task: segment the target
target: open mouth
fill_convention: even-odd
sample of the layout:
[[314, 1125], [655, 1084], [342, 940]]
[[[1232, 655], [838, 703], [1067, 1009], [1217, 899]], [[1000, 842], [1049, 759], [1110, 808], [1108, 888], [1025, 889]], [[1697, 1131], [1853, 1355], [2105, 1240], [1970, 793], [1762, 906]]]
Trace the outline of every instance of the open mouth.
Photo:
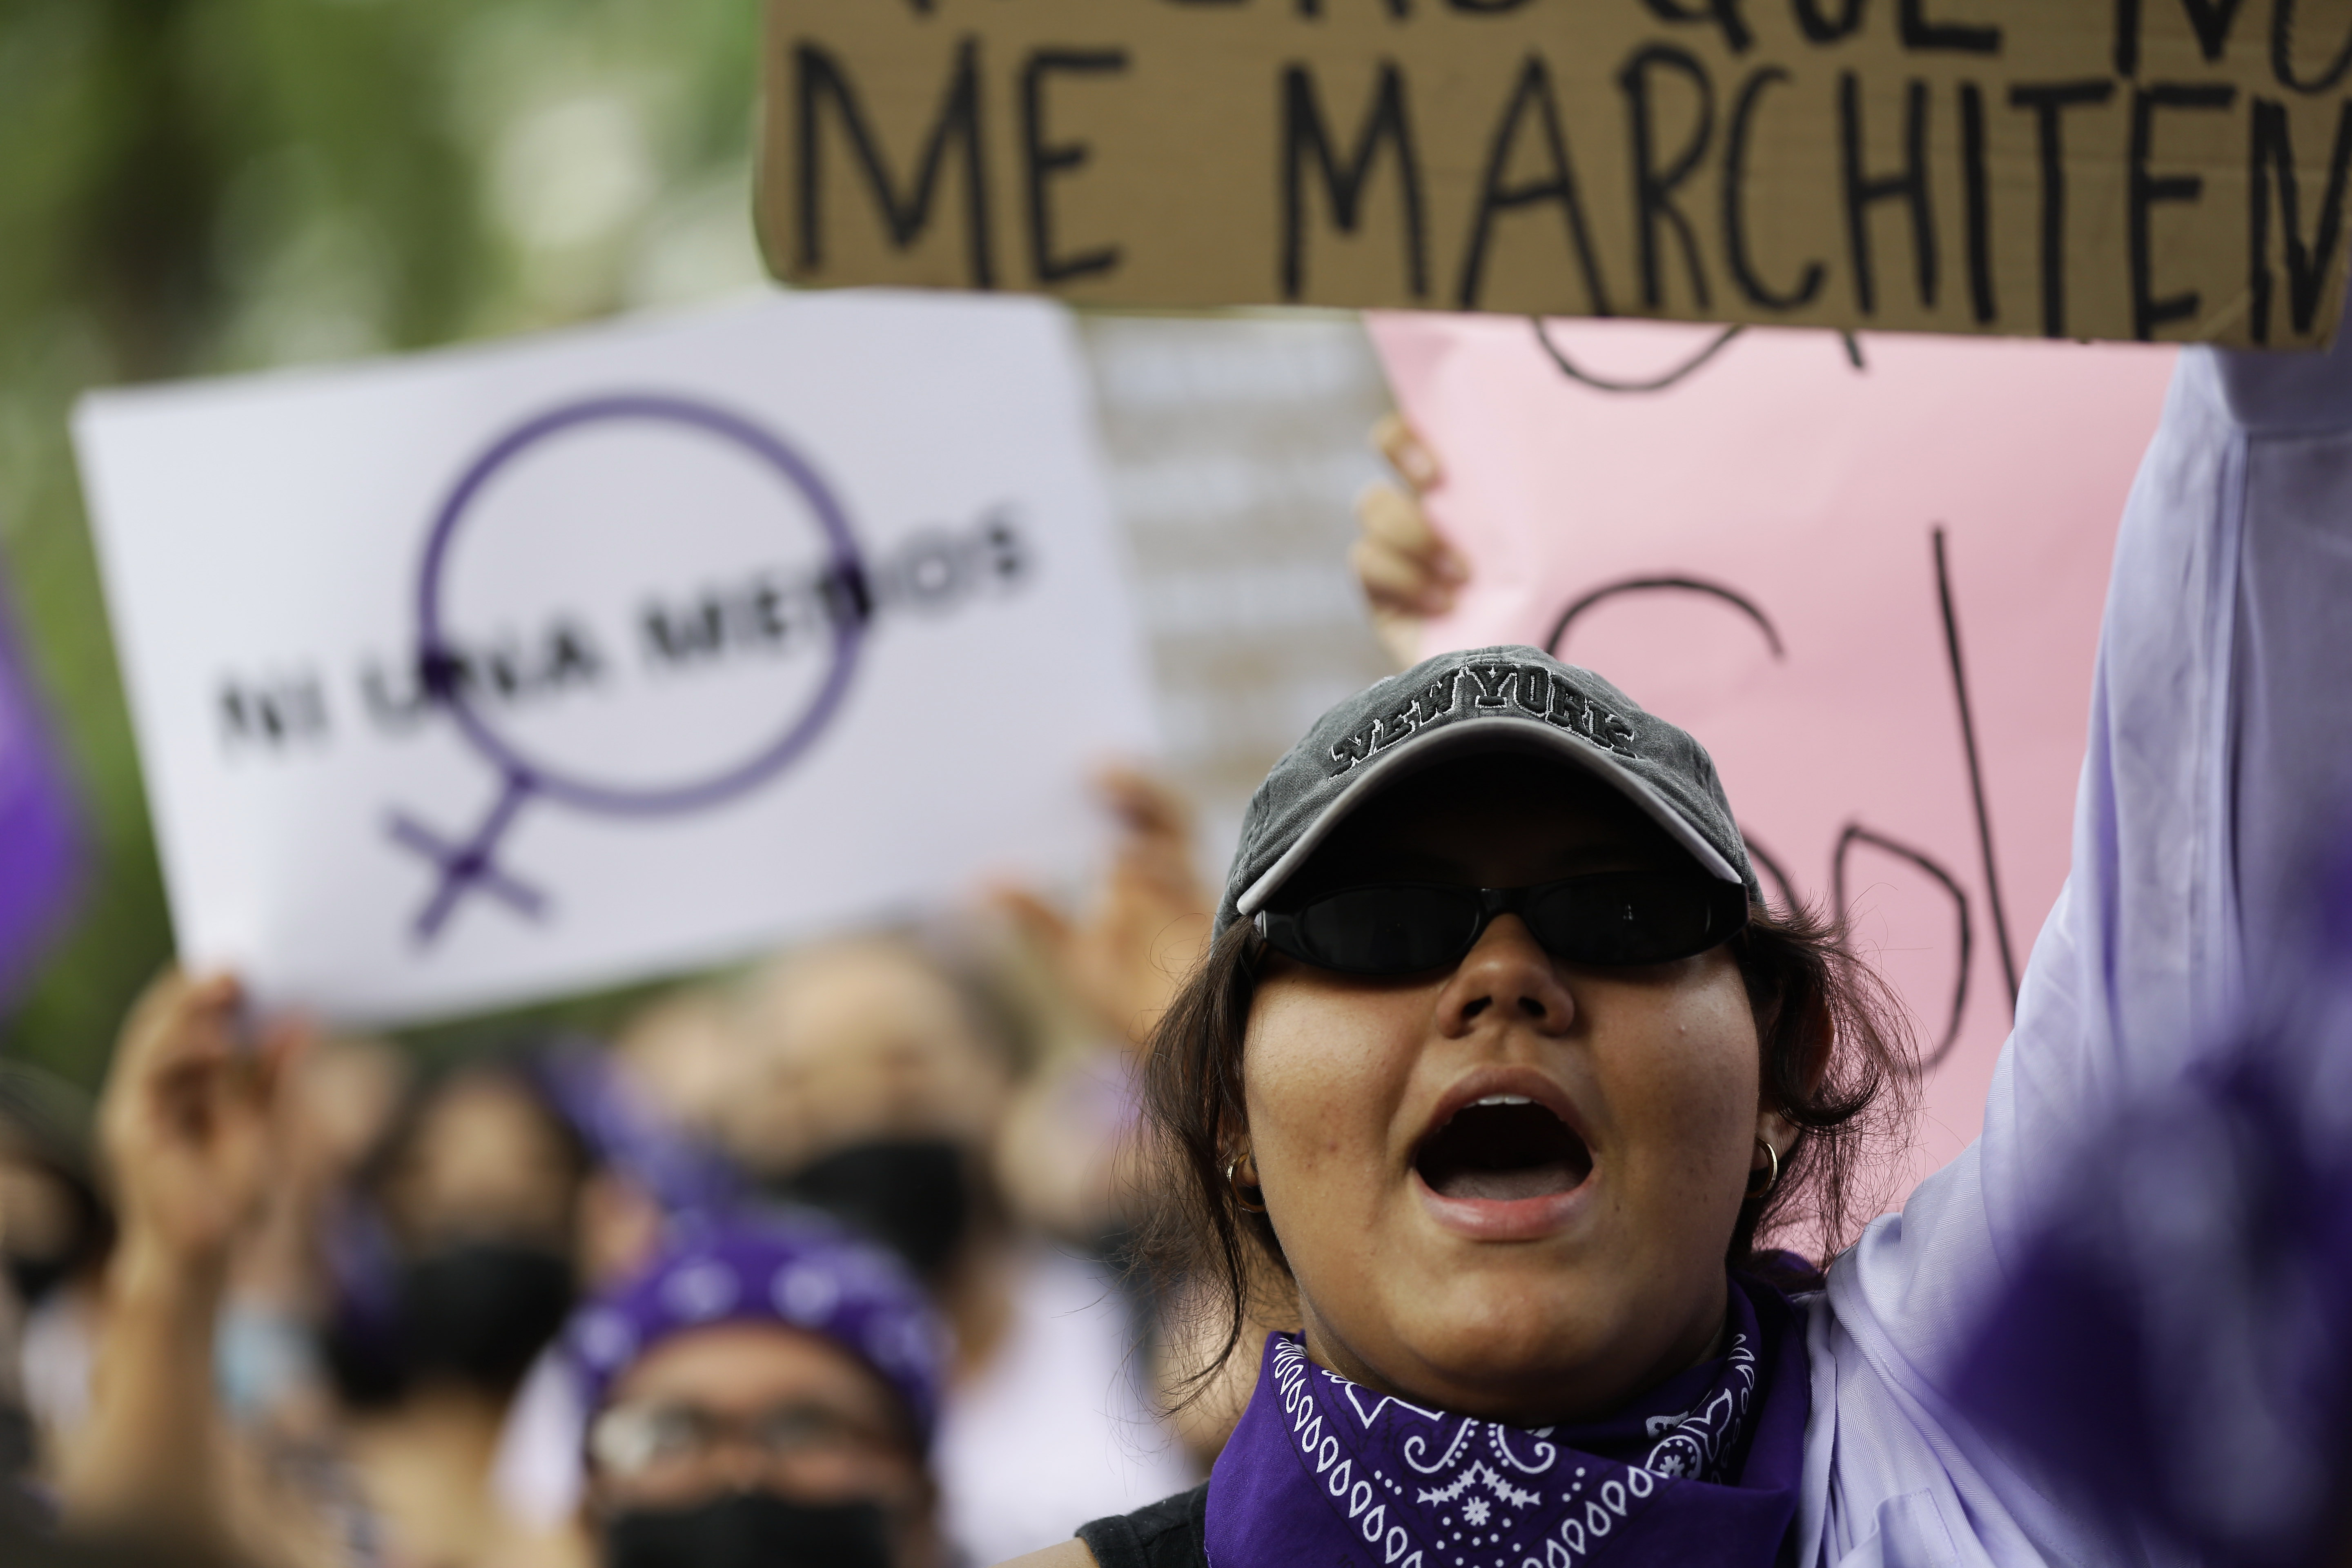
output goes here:
[[1412, 1163], [1425, 1184], [1441, 1197], [1511, 1202], [1573, 1191], [1591, 1173], [1592, 1158], [1584, 1142], [1551, 1110], [1525, 1096], [1497, 1093], [1465, 1105], [1423, 1142]]

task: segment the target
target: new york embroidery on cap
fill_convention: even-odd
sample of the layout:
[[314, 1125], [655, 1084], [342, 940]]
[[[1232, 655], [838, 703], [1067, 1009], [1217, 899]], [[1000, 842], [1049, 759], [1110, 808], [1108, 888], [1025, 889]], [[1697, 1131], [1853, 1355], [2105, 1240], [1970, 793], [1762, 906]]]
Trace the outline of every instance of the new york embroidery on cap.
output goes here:
[[1422, 727], [1434, 722], [1454, 706], [1455, 679], [1450, 678], [1423, 688], [1395, 710], [1339, 741], [1331, 749], [1336, 773], [1343, 773], [1378, 751], [1391, 747]]
[[1460, 710], [1461, 687], [1465, 679], [1470, 686], [1469, 710], [1472, 716], [1508, 716], [1544, 721], [1612, 752], [1632, 758], [1633, 725], [1620, 714], [1581, 694], [1543, 667], [1504, 663], [1472, 664], [1423, 689], [1397, 709], [1342, 738], [1330, 748], [1335, 773], [1341, 773]]

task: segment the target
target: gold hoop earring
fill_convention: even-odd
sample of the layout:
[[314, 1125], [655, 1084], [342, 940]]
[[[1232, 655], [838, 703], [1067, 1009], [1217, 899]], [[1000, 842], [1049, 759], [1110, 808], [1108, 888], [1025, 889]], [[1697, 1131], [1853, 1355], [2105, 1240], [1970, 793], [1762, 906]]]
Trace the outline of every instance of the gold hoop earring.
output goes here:
[[1772, 1142], [1759, 1136], [1755, 1144], [1768, 1155], [1769, 1168], [1760, 1185], [1756, 1180], [1757, 1172], [1751, 1168], [1746, 1192], [1747, 1197], [1751, 1200], [1768, 1195], [1776, 1186], [1781, 1173], [1781, 1158]]
[[[1267, 1211], [1263, 1199], [1263, 1185], [1252, 1184], [1246, 1188], [1237, 1179], [1237, 1168], [1243, 1156], [1237, 1156], [1227, 1164], [1225, 1175], [1237, 1205], [1245, 1214], [1263, 1214]], [[1256, 1193], [1255, 1201], [1244, 1193]]]

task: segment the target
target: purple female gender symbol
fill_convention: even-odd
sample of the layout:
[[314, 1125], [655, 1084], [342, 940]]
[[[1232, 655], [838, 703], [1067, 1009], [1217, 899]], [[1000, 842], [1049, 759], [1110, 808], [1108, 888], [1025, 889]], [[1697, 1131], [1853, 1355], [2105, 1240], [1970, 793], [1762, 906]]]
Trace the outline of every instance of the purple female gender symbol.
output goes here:
[[[435, 862], [440, 870], [437, 888], [413, 924], [418, 941], [431, 942], [467, 891], [478, 888], [534, 919], [546, 909], [545, 895], [497, 866], [496, 847], [527, 801], [541, 795], [593, 813], [641, 818], [705, 809], [754, 788], [783, 770], [815, 739], [841, 703], [860, 651], [870, 605], [862, 560], [842, 508], [811, 466], [775, 437], [731, 413], [691, 401], [658, 395], [620, 395], [568, 405], [531, 419], [498, 440], [466, 471], [444, 504], [427, 540], [418, 587], [419, 669], [427, 697], [446, 709], [469, 743], [496, 768], [503, 783], [499, 799], [479, 828], [459, 844], [403, 814], [394, 813], [387, 830], [394, 841]], [[504, 466], [541, 441], [583, 426], [610, 421], [656, 421], [702, 431], [745, 449], [779, 475], [814, 510], [830, 554], [823, 582], [833, 612], [829, 669], [812, 700], [774, 742], [747, 762], [714, 777], [671, 788], [622, 788], [571, 778], [539, 763], [495, 729], [474, 702], [459, 656], [445, 631], [441, 603], [451, 542], [483, 487]]]

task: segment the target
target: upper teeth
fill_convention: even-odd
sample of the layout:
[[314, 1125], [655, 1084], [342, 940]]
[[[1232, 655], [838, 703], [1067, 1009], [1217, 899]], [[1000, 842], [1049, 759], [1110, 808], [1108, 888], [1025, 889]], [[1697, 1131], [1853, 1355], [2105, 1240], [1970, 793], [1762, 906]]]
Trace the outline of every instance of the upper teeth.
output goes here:
[[1479, 1099], [1473, 1103], [1477, 1107], [1529, 1105], [1533, 1103], [1531, 1097], [1513, 1094], [1496, 1094]]

